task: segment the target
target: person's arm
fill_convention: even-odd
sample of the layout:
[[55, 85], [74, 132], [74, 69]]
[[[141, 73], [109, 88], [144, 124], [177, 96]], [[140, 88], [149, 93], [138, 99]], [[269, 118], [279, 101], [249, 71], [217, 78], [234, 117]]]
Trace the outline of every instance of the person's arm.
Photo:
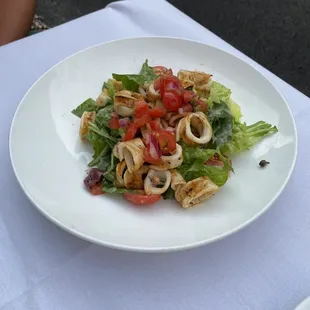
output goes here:
[[29, 30], [34, 16], [35, 10], [35, 0], [0, 0], [0, 46], [26, 36]]

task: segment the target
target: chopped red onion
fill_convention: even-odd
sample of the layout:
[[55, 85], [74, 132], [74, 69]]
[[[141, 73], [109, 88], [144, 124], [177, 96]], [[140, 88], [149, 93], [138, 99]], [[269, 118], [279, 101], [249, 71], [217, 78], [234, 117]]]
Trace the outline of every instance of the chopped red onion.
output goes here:
[[184, 109], [183, 108], [179, 108], [178, 111], [179, 114], [183, 114], [184, 113]]
[[103, 180], [104, 171], [101, 170], [97, 168], [92, 168], [86, 171], [87, 175], [85, 179], [84, 180], [84, 184], [87, 189], [89, 189], [93, 186], [97, 184]]
[[155, 139], [153, 135], [150, 135], [150, 153], [151, 157], [155, 159], [159, 159], [161, 157], [162, 153], [160, 149], [159, 144], [156, 139]]
[[119, 124], [121, 128], [127, 127], [129, 125], [130, 121], [130, 119], [128, 118], [123, 118], [119, 120]]

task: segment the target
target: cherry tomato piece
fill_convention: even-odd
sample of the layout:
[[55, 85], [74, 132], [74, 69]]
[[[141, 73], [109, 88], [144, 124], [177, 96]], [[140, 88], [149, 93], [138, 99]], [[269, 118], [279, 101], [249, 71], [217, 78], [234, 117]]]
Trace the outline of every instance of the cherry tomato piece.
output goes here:
[[145, 162], [150, 163], [148, 164], [158, 165], [162, 164], [162, 159], [160, 158], [156, 159], [151, 156], [150, 154], [149, 147], [147, 147], [146, 149], [145, 147], [144, 154], [144, 158]]
[[93, 195], [100, 195], [105, 193], [102, 190], [102, 186], [101, 182], [96, 184], [88, 188], [88, 191]]
[[189, 90], [184, 90], [183, 94], [184, 102], [185, 104], [190, 102], [194, 100], [195, 96], [196, 98], [197, 96], [193, 91]]
[[143, 100], [137, 100], [135, 104], [134, 113], [134, 117], [139, 118], [149, 113], [149, 108], [147, 103]]
[[118, 116], [116, 119], [116, 117], [112, 117], [108, 123], [109, 128], [113, 129], [117, 129], [120, 128], [119, 120]]
[[124, 141], [128, 141], [134, 139], [135, 136], [138, 130], [137, 126], [133, 123], [130, 123], [122, 140]]
[[187, 103], [182, 106], [183, 110], [183, 112], [192, 112], [193, 110], [193, 108], [191, 104]]
[[147, 114], [144, 115], [138, 118], [134, 118], [134, 123], [136, 126], [136, 127], [140, 128], [142, 127], [151, 121], [151, 117]]
[[178, 111], [178, 109], [182, 107], [182, 101], [181, 97], [171, 92], [165, 92], [163, 98], [163, 103], [166, 109], [170, 111]]
[[150, 116], [153, 118], [158, 118], [163, 117], [166, 113], [165, 109], [162, 107], [163, 108], [155, 106], [154, 108], [150, 110]]
[[176, 147], [176, 139], [174, 133], [161, 129], [163, 130], [158, 130], [154, 132], [153, 131], [153, 135], [159, 144], [161, 151], [166, 154], [168, 153], [172, 153], [175, 151]]
[[163, 129], [161, 127], [160, 120], [158, 119], [156, 120], [150, 121], [150, 123], [149, 123], [152, 130], [155, 131]]
[[161, 199], [161, 195], [157, 194], [148, 195], [138, 194], [128, 193], [124, 193], [123, 195], [125, 199], [134, 204], [139, 205], [148, 205], [156, 203], [157, 201]]

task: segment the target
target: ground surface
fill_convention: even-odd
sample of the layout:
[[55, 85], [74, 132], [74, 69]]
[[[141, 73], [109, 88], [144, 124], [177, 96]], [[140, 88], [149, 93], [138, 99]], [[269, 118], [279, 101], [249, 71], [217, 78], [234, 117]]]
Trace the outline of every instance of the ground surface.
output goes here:
[[[170, 0], [171, 3], [216, 34], [246, 54], [310, 97], [310, 0], [240, 0], [236, 1], [230, 0]], [[51, 27], [65, 22], [105, 7], [111, 1], [103, 0], [37, 0], [37, 14], [43, 16], [46, 24]]]

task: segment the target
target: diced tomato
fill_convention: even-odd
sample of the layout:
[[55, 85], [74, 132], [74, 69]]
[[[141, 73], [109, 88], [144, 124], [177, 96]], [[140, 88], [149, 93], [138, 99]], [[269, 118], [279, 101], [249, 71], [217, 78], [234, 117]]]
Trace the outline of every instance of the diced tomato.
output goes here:
[[155, 90], [159, 90], [160, 88], [161, 79], [160, 78], [156, 78], [158, 79], [154, 80], [154, 88]]
[[200, 99], [199, 99], [197, 100], [196, 100], [194, 104], [195, 104], [195, 110], [197, 111], [206, 112], [207, 110], [207, 106], [206, 102]]
[[117, 129], [120, 128], [119, 119], [118, 115], [116, 113], [112, 113], [110, 121], [108, 123], [109, 128], [113, 129]]
[[136, 126], [136, 127], [140, 128], [142, 127], [151, 121], [151, 119], [150, 115], [146, 114], [138, 118], [134, 118], [134, 123]]
[[163, 129], [161, 128], [160, 119], [158, 119], [156, 120], [149, 121], [151, 122], [149, 123], [152, 130], [155, 131]]
[[171, 92], [165, 92], [163, 98], [163, 103], [166, 109], [170, 111], [178, 111], [179, 107], [180, 109], [182, 105], [182, 100], [180, 96], [178, 96], [175, 94]]
[[88, 191], [93, 195], [100, 195], [105, 193], [102, 190], [102, 186], [101, 182], [96, 184], [88, 188]]
[[173, 75], [173, 72], [171, 68], [167, 70], [166, 75]]
[[163, 100], [164, 107], [168, 110], [171, 111], [177, 111], [181, 106], [183, 102], [183, 93], [184, 89], [181, 84], [180, 80], [175, 76], [171, 75], [163, 75], [160, 79], [160, 93]]
[[143, 100], [137, 100], [135, 104], [134, 113], [134, 124], [139, 128], [143, 126], [148, 123], [151, 119], [150, 114], [149, 116], [150, 110], [147, 103]]
[[155, 106], [154, 108], [150, 110], [150, 116], [153, 118], [158, 118], [163, 117], [166, 113], [165, 109], [163, 107], [159, 107]]
[[195, 96], [196, 98], [197, 96], [193, 91], [189, 90], [184, 90], [183, 94], [184, 102], [185, 104], [190, 102], [194, 100]]
[[119, 121], [117, 118], [112, 118], [108, 123], [109, 128], [113, 129], [117, 129], [120, 128]]
[[181, 84], [180, 80], [175, 76], [171, 75], [165, 75], [161, 77], [160, 90], [161, 95], [162, 97], [165, 92], [170, 92], [179, 91], [178, 95], [179, 94], [180, 95], [183, 93], [184, 89]]
[[138, 130], [137, 126], [133, 123], [130, 123], [122, 140], [125, 141], [127, 141], [132, 140], [135, 136]]
[[175, 134], [172, 132], [161, 129], [162, 130], [158, 130], [152, 133], [153, 135], [156, 139], [159, 144], [161, 151], [166, 154], [168, 153], [172, 153], [175, 151], [176, 147], [176, 141]]
[[193, 110], [193, 108], [191, 104], [189, 103], [187, 103], [182, 106], [183, 110], [183, 112], [192, 112]]
[[123, 195], [125, 199], [134, 204], [139, 205], [148, 205], [156, 203], [157, 201], [161, 199], [161, 195], [157, 194], [148, 195], [142, 194], [124, 193]]
[[145, 162], [150, 163], [148, 164], [158, 165], [162, 164], [162, 160], [161, 158], [155, 159], [150, 155], [149, 146], [146, 149], [145, 147], [144, 154], [144, 158]]
[[168, 69], [164, 66], [154, 66], [152, 67], [153, 71], [156, 71], [154, 72], [159, 71], [166, 72], [167, 70]]
[[173, 75], [173, 73], [171, 69], [167, 69], [166, 67], [162, 66], [154, 66], [153, 68], [152, 66], [153, 72], [157, 75]]
[[134, 113], [134, 117], [139, 118], [149, 113], [149, 108], [147, 103], [143, 100], [137, 100], [135, 104]]

